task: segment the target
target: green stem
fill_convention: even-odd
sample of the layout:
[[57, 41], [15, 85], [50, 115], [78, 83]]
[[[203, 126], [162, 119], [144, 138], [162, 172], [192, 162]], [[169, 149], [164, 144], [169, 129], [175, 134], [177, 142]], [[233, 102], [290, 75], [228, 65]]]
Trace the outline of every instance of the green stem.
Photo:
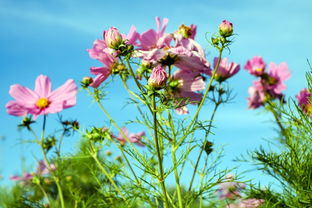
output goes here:
[[163, 168], [163, 159], [161, 151], [159, 146], [159, 142], [157, 126], [157, 111], [155, 95], [154, 93], [152, 96], [153, 119], [154, 127], [154, 140], [157, 152], [158, 162], [159, 166], [160, 176], [159, 180], [161, 184], [161, 186], [163, 193], [165, 201], [165, 207], [169, 208], [169, 201], [168, 203], [167, 193], [165, 185], [164, 173]]
[[200, 102], [196, 112], [186, 130], [184, 135], [182, 137], [178, 143], [178, 147], [179, 146], [183, 143], [184, 139], [188, 136], [188, 132], [189, 132], [191, 128], [194, 124], [198, 117], [200, 111], [204, 103], [210, 89], [215, 75], [220, 63], [222, 55], [222, 52], [224, 47], [223, 47], [219, 49], [219, 54], [217, 63], [214, 69], [211, 77], [205, 92]]
[[44, 138], [46, 123], [46, 115], [44, 115], [43, 120], [43, 124], [41, 136], [41, 139], [39, 143], [41, 148], [42, 153], [44, 157], [44, 160], [48, 167], [49, 172], [51, 173], [56, 184], [58, 191], [58, 193], [61, 205], [62, 208], [65, 208], [64, 197], [63, 199], [63, 194], [61, 186], [59, 182], [59, 178], [55, 175], [48, 160], [46, 153], [43, 146], [44, 142]]
[[182, 208], [183, 208], [183, 203], [182, 196], [181, 192], [180, 179], [177, 167], [178, 167], [177, 165], [176, 154], [177, 146], [175, 146], [176, 144], [176, 136], [174, 132], [175, 132], [174, 123], [173, 123], [171, 115], [169, 109], [168, 112], [168, 118], [170, 127], [172, 134], [172, 146], [171, 155], [174, 168], [174, 172], [176, 184], [176, 190], [178, 195], [178, 199], [179, 207]]
[[[192, 187], [196, 172], [197, 172], [197, 170], [202, 154], [204, 150], [204, 148], [202, 145], [202, 147], [196, 161], [194, 169], [190, 183], [188, 190], [189, 191], [191, 191]], [[205, 138], [203, 145], [207, 142], [208, 140], [208, 136], [210, 132], [213, 120], [218, 107], [220, 104], [218, 101], [215, 105], [215, 107], [211, 116], [209, 123], [208, 129], [206, 133]]]
[[91, 155], [93, 158], [104, 175], [108, 178], [110, 182], [121, 197], [125, 202], [128, 205], [127, 201], [123, 194], [116, 184], [115, 182], [110, 175], [103, 166], [101, 162], [98, 159], [97, 154], [94, 150], [91, 144], [92, 151]]

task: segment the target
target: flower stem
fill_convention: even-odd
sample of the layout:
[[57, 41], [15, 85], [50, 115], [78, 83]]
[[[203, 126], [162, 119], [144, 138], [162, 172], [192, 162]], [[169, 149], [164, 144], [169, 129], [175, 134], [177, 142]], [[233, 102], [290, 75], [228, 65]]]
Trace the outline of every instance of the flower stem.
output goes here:
[[103, 166], [101, 162], [98, 159], [97, 154], [94, 150], [94, 149], [91, 144], [91, 147], [92, 151], [91, 155], [104, 175], [106, 176], [115, 189], [119, 194], [123, 200], [124, 200], [127, 205], [128, 205], [127, 201], [123, 194], [110, 175]]
[[[194, 169], [190, 183], [188, 190], [189, 191], [191, 191], [192, 187], [196, 172], [197, 172], [197, 170], [202, 154], [204, 150], [204, 146], [202, 146], [199, 154], [196, 161]], [[215, 107], [211, 116], [209, 123], [208, 129], [206, 133], [205, 139], [203, 145], [208, 141], [208, 136], [210, 132], [213, 120], [218, 107], [220, 104], [221, 103], [217, 103], [216, 102]]]
[[169, 109], [168, 112], [168, 119], [170, 127], [172, 134], [172, 146], [171, 155], [174, 168], [174, 172], [176, 184], [176, 191], [177, 191], [179, 207], [182, 208], [183, 208], [183, 204], [181, 191], [180, 180], [180, 176], [179, 176], [177, 163], [176, 156], [176, 152], [177, 148], [176, 143], [176, 136], [174, 131], [175, 131], [174, 123], [173, 123], [171, 115]]
[[159, 182], [160, 180], [162, 190], [163, 192], [165, 203], [165, 207], [169, 208], [169, 201], [168, 203], [167, 193], [165, 185], [165, 181], [163, 167], [163, 159], [161, 151], [159, 146], [159, 142], [157, 124], [157, 109], [156, 105], [155, 92], [152, 96], [152, 102], [153, 114], [154, 132], [154, 140], [156, 148], [158, 160], [160, 175]]
[[44, 138], [46, 123], [46, 115], [44, 115], [43, 120], [43, 124], [42, 128], [41, 139], [39, 143], [41, 148], [42, 153], [44, 157], [44, 160], [48, 167], [49, 172], [51, 173], [56, 184], [58, 191], [58, 193], [61, 205], [61, 208], [65, 208], [64, 197], [63, 199], [63, 194], [61, 186], [59, 182], [59, 178], [54, 174], [50, 164], [47, 157], [46, 152], [43, 145], [44, 143]]
[[213, 71], [207, 87], [205, 92], [199, 104], [196, 112], [188, 126], [185, 132], [185, 133], [180, 140], [177, 145], [179, 146], [183, 143], [184, 139], [188, 136], [188, 133], [194, 124], [198, 117], [200, 111], [204, 103], [210, 89], [215, 75], [220, 63], [222, 55], [222, 50], [223, 52], [224, 47], [223, 47], [219, 49], [219, 54], [217, 63]]

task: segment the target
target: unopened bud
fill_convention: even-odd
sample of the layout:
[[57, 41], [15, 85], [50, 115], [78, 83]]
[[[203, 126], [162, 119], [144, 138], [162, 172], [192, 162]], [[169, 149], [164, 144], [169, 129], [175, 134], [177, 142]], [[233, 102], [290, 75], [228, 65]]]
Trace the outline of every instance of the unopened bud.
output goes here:
[[91, 77], [84, 77], [81, 82], [81, 85], [83, 88], [87, 88], [91, 83], [92, 85], [93, 79]]
[[117, 28], [113, 27], [110, 28], [106, 31], [104, 33], [104, 40], [107, 46], [108, 47], [113, 49], [117, 49], [122, 42], [122, 37], [120, 33]]
[[233, 24], [230, 22], [226, 20], [223, 20], [219, 26], [219, 31], [220, 35], [224, 37], [228, 37], [232, 35], [233, 33]]
[[167, 74], [165, 70], [162, 66], [159, 65], [154, 68], [153, 67], [152, 73], [149, 79], [148, 80], [148, 85], [152, 87], [157, 89], [160, 88], [164, 87], [166, 85], [167, 79], [168, 78]]

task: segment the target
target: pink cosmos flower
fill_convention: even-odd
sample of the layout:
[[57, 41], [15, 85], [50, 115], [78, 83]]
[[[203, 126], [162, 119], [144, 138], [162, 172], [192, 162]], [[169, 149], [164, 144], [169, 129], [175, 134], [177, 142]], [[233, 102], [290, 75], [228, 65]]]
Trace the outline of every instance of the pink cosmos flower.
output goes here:
[[[228, 63], [227, 58], [224, 58], [220, 60], [220, 63], [215, 75], [215, 79], [218, 81], [223, 81], [237, 73], [240, 69], [240, 65], [233, 62]], [[218, 58], [214, 58], [214, 68], [216, 67], [218, 60]]]
[[271, 62], [269, 65], [269, 69], [268, 76], [269, 74], [268, 83], [269, 84], [268, 89], [273, 91], [276, 94], [281, 94], [283, 90], [287, 89], [283, 82], [289, 78], [291, 74], [290, 73], [287, 64], [284, 62], [279, 65], [274, 64], [276, 63]]
[[18, 84], [12, 85], [10, 88], [9, 94], [16, 100], [10, 101], [6, 104], [7, 113], [16, 116], [25, 116], [28, 114], [32, 114], [35, 120], [39, 115], [45, 114], [61, 112], [64, 109], [74, 106], [76, 103], [77, 86], [75, 84], [73, 80], [68, 80], [61, 86], [55, 90], [51, 92], [51, 82], [48, 77], [43, 75], [39, 75], [36, 80], [35, 85], [35, 90], [33, 91], [25, 87]]
[[217, 189], [216, 193], [218, 196], [220, 200], [231, 199], [235, 199], [241, 196], [240, 195], [241, 190], [245, 188], [245, 184], [243, 183], [235, 182], [234, 180], [234, 176], [232, 175], [228, 175], [226, 178], [225, 182], [219, 184], [220, 189]]
[[142, 50], [150, 50], [154, 48], [158, 48], [169, 47], [171, 42], [172, 38], [170, 34], [166, 34], [165, 31], [166, 28], [168, 23], [168, 19], [166, 18], [164, 18], [162, 23], [162, 25], [159, 17], [156, 17], [156, 20], [157, 30], [150, 29], [142, 33], [139, 38], [140, 42], [140, 45], [139, 45]]
[[[131, 143], [135, 143], [140, 146], [145, 146], [143, 142], [142, 144], [142, 140], [141, 142], [143, 136], [145, 136], [145, 132], [143, 131], [136, 133], [130, 133], [130, 135], [128, 131], [125, 127], [121, 129], [123, 130], [122, 131], [125, 136], [129, 139]], [[119, 133], [119, 135], [117, 137], [113, 135], [112, 136], [112, 137], [117, 139], [122, 145], [126, 143], [127, 141], [121, 133]]]
[[264, 202], [264, 200], [262, 199], [258, 199], [253, 198], [249, 199], [246, 199], [242, 200], [238, 203], [234, 204], [230, 204], [225, 207], [227, 208], [257, 208], [261, 206]]
[[189, 41], [191, 44], [187, 46], [193, 48], [193, 50], [190, 50], [183, 46], [180, 46], [167, 50], [171, 53], [177, 55], [177, 59], [174, 64], [177, 67], [185, 71], [188, 71], [196, 73], [203, 73], [209, 75], [211, 75], [211, 71], [209, 62], [206, 59], [203, 50], [199, 47], [194, 44], [195, 41]]
[[253, 82], [253, 86], [251, 86], [248, 90], [248, 94], [249, 92], [250, 97], [246, 98], [248, 99], [248, 108], [251, 109], [255, 109], [263, 105], [265, 100], [265, 90], [260, 80], [258, 80]]
[[90, 68], [90, 72], [96, 76], [93, 80], [93, 82], [89, 85], [92, 87], [96, 88], [111, 75], [114, 66], [117, 62], [117, 58], [116, 56], [111, 54], [108, 49], [104, 49], [100, 55], [100, 59], [97, 59], [105, 65], [101, 67], [92, 67]]
[[[38, 164], [36, 174], [41, 175], [49, 174], [50, 172], [48, 166], [45, 162], [44, 160], [40, 160], [39, 162], [38, 160]], [[56, 170], [56, 166], [54, 164], [50, 164], [50, 167], [52, 171], [55, 171]]]
[[308, 89], [306, 88], [304, 88], [304, 89], [300, 91], [298, 95], [296, 97], [298, 101], [299, 106], [300, 106], [304, 113], [308, 114], [311, 118], [312, 116], [312, 104], [310, 98], [311, 100], [311, 95]]
[[[15, 181], [21, 181], [26, 182], [31, 180], [34, 176], [39, 175], [37, 176], [42, 176], [50, 173], [50, 172], [46, 164], [43, 160], [39, 160], [41, 161], [38, 161], [38, 164], [36, 172], [30, 173], [25, 173], [21, 176], [12, 176], [11, 175], [10, 180]], [[54, 171], [56, 170], [56, 166], [54, 164], [50, 164], [51, 170]]]
[[183, 107], [187, 104], [185, 103], [195, 104], [199, 103], [201, 101], [202, 95], [203, 94], [197, 92], [205, 89], [205, 83], [202, 77], [198, 74], [193, 73], [193, 72], [181, 70], [177, 70], [174, 74], [172, 78], [172, 82], [176, 82], [176, 86], [173, 87], [172, 92], [173, 90], [173, 95], [177, 98], [183, 99], [178, 104], [179, 106], [177, 110], [177, 113], [182, 114], [184, 114], [188, 112], [186, 107]]
[[28, 181], [32, 179], [33, 178], [33, 174], [29, 173], [25, 173], [21, 176], [12, 176], [11, 175], [10, 180], [15, 181]]
[[247, 62], [244, 67], [249, 73], [256, 76], [260, 76], [264, 73], [266, 65], [263, 60], [262, 57], [258, 56], [256, 56], [247, 61]]
[[150, 78], [148, 80], [148, 84], [153, 87], [155, 88], [159, 88], [164, 87], [167, 81], [168, 76], [166, 72], [164, 67], [160, 65], [159, 65], [155, 67], [154, 67], [151, 74]]

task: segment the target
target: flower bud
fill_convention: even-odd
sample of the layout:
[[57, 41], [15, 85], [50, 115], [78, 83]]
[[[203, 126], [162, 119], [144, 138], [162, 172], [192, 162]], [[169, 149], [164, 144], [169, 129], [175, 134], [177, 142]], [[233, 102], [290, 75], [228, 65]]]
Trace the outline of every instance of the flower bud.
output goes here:
[[219, 34], [224, 37], [228, 37], [232, 35], [233, 31], [233, 24], [230, 22], [226, 20], [223, 20], [219, 26]]
[[84, 77], [81, 82], [81, 85], [83, 88], [87, 88], [91, 83], [92, 85], [93, 79], [91, 77]]
[[118, 48], [118, 47], [122, 42], [122, 37], [120, 33], [117, 28], [113, 27], [110, 28], [106, 31], [104, 33], [104, 40], [107, 46], [108, 47], [114, 49]]
[[167, 74], [165, 70], [161, 65], [154, 67], [151, 74], [150, 78], [148, 80], [148, 85], [157, 89], [157, 88], [159, 89], [165, 86], [168, 78]]

